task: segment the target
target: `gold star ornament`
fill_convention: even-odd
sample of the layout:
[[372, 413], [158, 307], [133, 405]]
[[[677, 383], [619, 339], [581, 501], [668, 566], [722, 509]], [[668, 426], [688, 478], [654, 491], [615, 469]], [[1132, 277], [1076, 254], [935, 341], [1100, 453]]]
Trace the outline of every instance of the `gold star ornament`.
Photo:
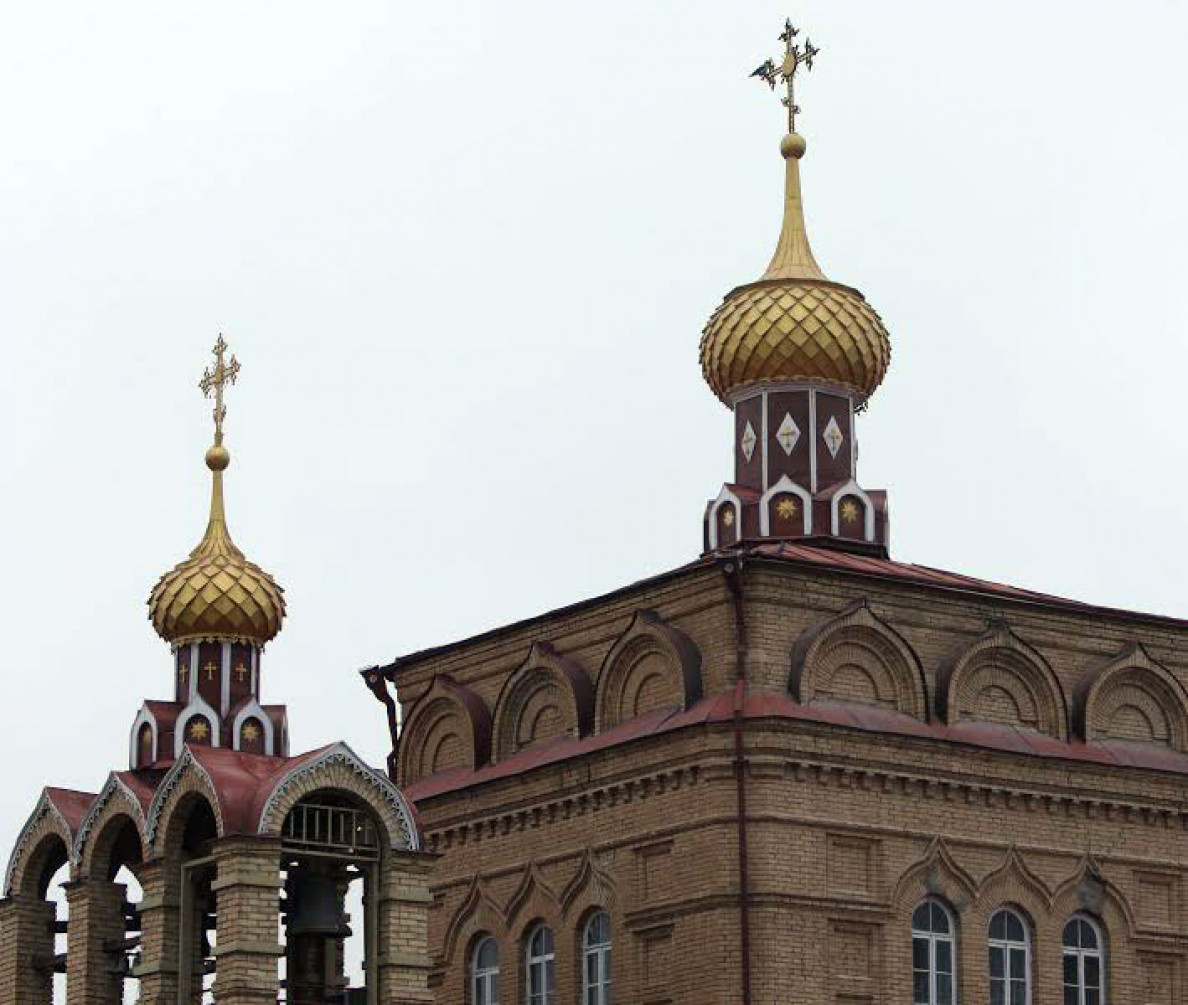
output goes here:
[[797, 515], [798, 509], [796, 500], [786, 497], [779, 500], [776, 506], [777, 515], [782, 519], [787, 520], [791, 520]]
[[206, 739], [209, 735], [210, 729], [205, 720], [200, 719], [196, 719], [188, 726], [188, 734], [191, 739], [200, 741]]
[[254, 722], [249, 722], [243, 726], [241, 733], [243, 740], [252, 744], [260, 738], [260, 729]]
[[842, 520], [847, 523], [851, 523], [858, 519], [859, 515], [859, 510], [858, 505], [851, 500], [847, 499], [841, 504], [840, 513]]
[[735, 521], [735, 516], [732, 508], [728, 508], [723, 515], [723, 522], [726, 527], [732, 527]]

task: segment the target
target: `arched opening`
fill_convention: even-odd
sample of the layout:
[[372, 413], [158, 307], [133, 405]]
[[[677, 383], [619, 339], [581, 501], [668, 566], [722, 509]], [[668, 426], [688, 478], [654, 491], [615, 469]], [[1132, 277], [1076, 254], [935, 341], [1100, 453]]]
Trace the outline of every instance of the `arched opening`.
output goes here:
[[66, 971], [68, 919], [69, 915], [65, 886], [70, 878], [67, 844], [58, 833], [50, 833], [42, 837], [30, 854], [20, 883], [11, 892], [12, 896], [28, 905], [16, 930], [11, 933], [17, 944], [18, 970], [15, 978], [25, 996], [22, 1000], [48, 1004], [66, 1002]]
[[166, 861], [177, 863], [179, 935], [178, 950], [178, 1001], [209, 1003], [214, 1002], [213, 989], [216, 968], [215, 933], [217, 926], [216, 897], [213, 885], [217, 874], [211, 846], [218, 836], [217, 820], [210, 803], [200, 794], [191, 794], [182, 801], [172, 815], [165, 841]]
[[383, 829], [370, 809], [354, 796], [337, 791], [321, 789], [305, 797], [289, 811], [282, 828], [282, 872], [284, 887], [281, 914], [281, 940], [285, 950], [280, 965], [286, 1005], [317, 1005], [374, 1001], [372, 989], [377, 988], [378, 896], [379, 865], [385, 838]]
[[105, 961], [105, 971], [111, 982], [111, 1000], [128, 1004], [139, 999], [139, 986], [132, 973], [140, 958], [141, 938], [140, 905], [143, 895], [138, 875], [143, 859], [143, 849], [139, 828], [131, 817], [122, 814], [110, 819], [95, 836], [89, 861], [90, 911], [110, 914], [109, 932], [120, 932], [104, 939], [101, 947]]

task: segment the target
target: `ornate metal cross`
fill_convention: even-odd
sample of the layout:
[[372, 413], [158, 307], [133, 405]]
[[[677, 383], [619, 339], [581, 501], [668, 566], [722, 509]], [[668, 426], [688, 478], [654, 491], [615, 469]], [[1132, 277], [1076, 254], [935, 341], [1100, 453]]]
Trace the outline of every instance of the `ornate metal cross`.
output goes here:
[[783, 82], [786, 86], [786, 95], [780, 101], [788, 110], [788, 132], [795, 132], [795, 116], [801, 109], [795, 104], [794, 91], [795, 76], [801, 65], [811, 71], [814, 59], [821, 50], [813, 46], [810, 40], [806, 37], [803, 48], [794, 40], [800, 33], [787, 18], [784, 29], [778, 38], [785, 44], [785, 55], [779, 65], [769, 58], [749, 76], [762, 78], [774, 92], [777, 82]]
[[223, 397], [225, 387], [229, 384], [234, 384], [240, 369], [240, 365], [233, 353], [227, 362], [224, 357], [228, 347], [221, 333], [211, 351], [216, 358], [215, 365], [206, 369], [199, 383], [205, 397], [210, 397], [213, 391], [215, 402], [213, 414], [215, 423], [215, 442], [221, 445], [223, 432], [223, 422], [226, 412]]

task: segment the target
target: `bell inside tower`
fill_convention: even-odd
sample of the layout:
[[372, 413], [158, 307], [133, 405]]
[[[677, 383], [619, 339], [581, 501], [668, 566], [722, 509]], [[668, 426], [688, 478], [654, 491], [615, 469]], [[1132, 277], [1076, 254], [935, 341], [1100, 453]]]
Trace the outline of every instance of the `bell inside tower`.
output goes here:
[[[379, 833], [372, 814], [338, 793], [313, 793], [294, 806], [285, 820], [282, 836], [282, 865], [285, 876], [281, 913], [284, 935], [284, 1001], [289, 1005], [374, 1005], [377, 924], [374, 915], [376, 871], [380, 857]], [[363, 936], [362, 985], [352, 986], [348, 972], [347, 943], [354, 936]], [[355, 883], [362, 884], [363, 918], [353, 920], [346, 911], [346, 902]]]

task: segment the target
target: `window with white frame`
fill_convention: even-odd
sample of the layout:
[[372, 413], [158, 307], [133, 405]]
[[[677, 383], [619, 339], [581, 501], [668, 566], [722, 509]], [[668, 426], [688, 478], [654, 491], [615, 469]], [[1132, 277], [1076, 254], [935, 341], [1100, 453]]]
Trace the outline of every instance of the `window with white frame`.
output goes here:
[[947, 908], [938, 901], [926, 900], [914, 910], [912, 920], [913, 983], [913, 1005], [953, 1005], [955, 977], [955, 936], [953, 919]]
[[584, 968], [583, 973], [583, 1005], [612, 1005], [611, 950], [611, 928], [609, 915], [602, 910], [590, 917], [585, 926], [582, 939]]
[[1030, 946], [1028, 930], [1024, 921], [1015, 911], [1003, 908], [997, 911], [991, 918], [989, 934], [990, 1005], [1030, 1005], [1031, 998], [1030, 963]]
[[500, 955], [498, 944], [494, 938], [488, 936], [482, 939], [475, 948], [472, 960], [472, 986], [471, 1001], [472, 1005], [496, 1005], [499, 998]]
[[526, 951], [527, 1005], [555, 1005], [555, 958], [553, 933], [548, 927], [542, 925], [534, 929], [528, 938]]
[[1063, 969], [1064, 1005], [1104, 1005], [1104, 951], [1102, 934], [1097, 925], [1087, 917], [1078, 915], [1070, 919], [1064, 929], [1062, 941], [1063, 947]]

